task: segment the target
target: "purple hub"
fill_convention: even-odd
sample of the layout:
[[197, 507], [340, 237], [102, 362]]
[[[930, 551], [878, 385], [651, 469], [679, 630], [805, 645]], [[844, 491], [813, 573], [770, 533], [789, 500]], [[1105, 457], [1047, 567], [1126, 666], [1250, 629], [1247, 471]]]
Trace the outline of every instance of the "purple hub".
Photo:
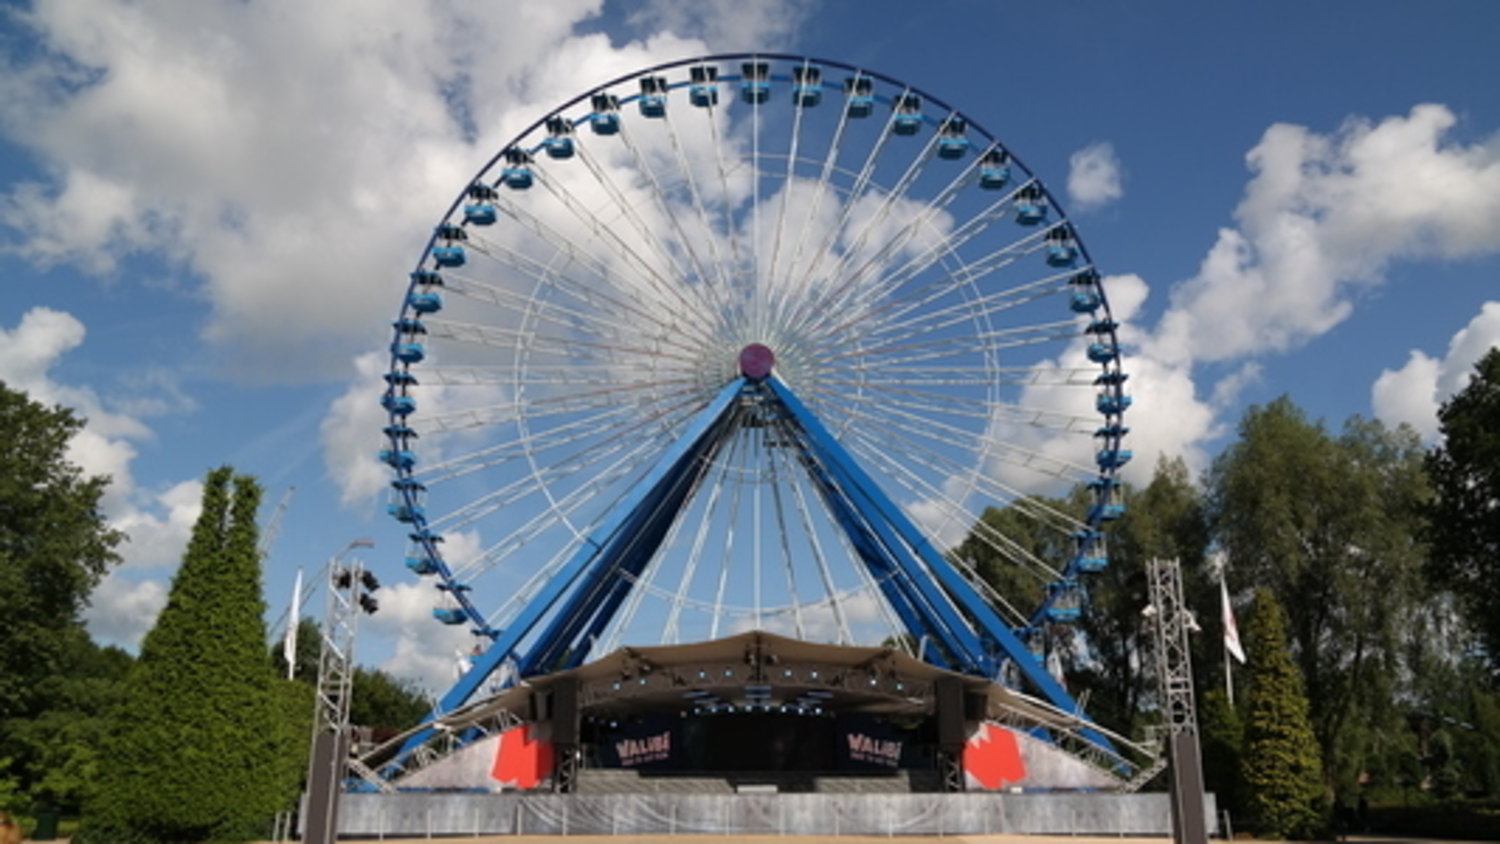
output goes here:
[[775, 355], [769, 347], [759, 343], [753, 343], [743, 348], [739, 355], [739, 367], [743, 376], [753, 380], [761, 380], [768, 376], [774, 367]]

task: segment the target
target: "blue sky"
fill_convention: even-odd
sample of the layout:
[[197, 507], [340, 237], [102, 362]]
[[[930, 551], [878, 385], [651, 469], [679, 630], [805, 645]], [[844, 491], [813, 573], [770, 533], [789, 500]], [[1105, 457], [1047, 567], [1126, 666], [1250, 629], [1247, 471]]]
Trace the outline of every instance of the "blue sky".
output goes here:
[[73, 454], [86, 468], [116, 477], [107, 512], [133, 535], [124, 566], [97, 593], [89, 622], [99, 639], [133, 646], [159, 607], [196, 505], [196, 479], [225, 461], [265, 482], [269, 509], [290, 486], [297, 488], [267, 569], [268, 598], [279, 610], [299, 566], [314, 569], [356, 537], [376, 540], [364, 559], [391, 585], [361, 647], [366, 661], [439, 683], [456, 643], [426, 617], [431, 598], [400, 566], [404, 537], [378, 501], [378, 429], [363, 429], [406, 276], [433, 224], [474, 171], [519, 130], [568, 97], [646, 64], [713, 52], [762, 48], [859, 64], [920, 87], [966, 112], [1011, 148], [1061, 196], [1097, 262], [1134, 311], [1128, 330], [1138, 453], [1182, 455], [1200, 469], [1222, 445], [1244, 407], [1286, 394], [1335, 426], [1357, 413], [1434, 432], [1433, 410], [1500, 335], [1500, 65], [1493, 47], [1500, 7], [1486, 0], [1442, 3], [1420, 15], [1405, 3], [1232, 3], [797, 2], [529, 0], [500, 4], [424, 2], [66, 2], [6, 3], [0, 15], [0, 275], [11, 293], [0, 305], [0, 380], [77, 409], [91, 420]]

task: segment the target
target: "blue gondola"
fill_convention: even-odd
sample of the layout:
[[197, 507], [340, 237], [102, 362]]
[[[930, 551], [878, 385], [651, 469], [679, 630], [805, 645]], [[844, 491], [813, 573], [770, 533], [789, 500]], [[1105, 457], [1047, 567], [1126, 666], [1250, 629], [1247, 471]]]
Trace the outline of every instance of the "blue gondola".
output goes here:
[[450, 268], [464, 266], [466, 259], [465, 250], [462, 246], [451, 245], [447, 246], [433, 246], [432, 255], [437, 266], [443, 268]]
[[1078, 253], [1071, 231], [1064, 225], [1047, 232], [1047, 254], [1046, 261], [1050, 266], [1062, 268], [1074, 266]]
[[717, 84], [718, 68], [711, 66], [697, 66], [690, 69], [689, 101], [694, 107], [705, 108], [718, 104], [718, 88]]
[[443, 542], [443, 536], [433, 534], [424, 529], [409, 535], [410, 542], [405, 562], [408, 569], [421, 576], [427, 576], [438, 573], [440, 569], [434, 548], [435, 544]]
[[391, 351], [394, 357], [401, 362], [408, 364], [420, 363], [425, 357], [425, 348], [423, 344], [418, 342], [397, 342], [392, 344]]
[[415, 399], [406, 395], [392, 394], [388, 393], [381, 397], [381, 405], [390, 413], [399, 417], [404, 417], [416, 411]]
[[1048, 620], [1057, 623], [1072, 623], [1078, 621], [1081, 616], [1081, 611], [1077, 584], [1069, 581], [1062, 581], [1048, 584], [1047, 589], [1052, 598], [1047, 610], [1046, 615]]
[[893, 104], [892, 130], [896, 135], [907, 136], [915, 135], [921, 127], [923, 120], [921, 113], [921, 98], [916, 94], [905, 93], [896, 97]]
[[464, 206], [465, 222], [476, 225], [490, 225], [497, 221], [497, 213], [493, 202], [497, 197], [496, 191], [490, 186], [477, 182], [468, 189], [467, 196], [472, 201]]
[[492, 204], [485, 203], [483, 204], [465, 204], [464, 209], [465, 222], [475, 225], [493, 225], [498, 218], [496, 207]]
[[442, 308], [443, 302], [440, 294], [428, 292], [415, 292], [408, 295], [407, 303], [417, 314], [429, 314], [439, 312]]
[[769, 79], [769, 63], [762, 61], [755, 61], [742, 63], [741, 97], [744, 102], [757, 105], [765, 103], [769, 97], [770, 88]]
[[792, 101], [796, 107], [812, 107], [818, 105], [821, 101], [822, 96], [821, 81], [821, 69], [815, 66], [807, 65], [792, 67], [793, 86]]
[[532, 158], [530, 154], [523, 150], [517, 149], [509, 149], [504, 151], [503, 156], [506, 163], [501, 172], [501, 182], [513, 190], [526, 190], [533, 184], [533, 176], [531, 168]]
[[1122, 414], [1132, 403], [1132, 397], [1125, 395], [1117, 395], [1110, 393], [1104, 393], [1096, 397], [1096, 409], [1102, 414], [1109, 416]]
[[1003, 189], [1010, 179], [1009, 156], [1004, 150], [992, 149], [984, 153], [980, 162], [980, 171], [979, 184], [982, 189], [994, 190]]
[[955, 115], [945, 120], [939, 130], [938, 146], [937, 153], [939, 158], [950, 160], [962, 159], [969, 147], [969, 141], [965, 134], [967, 124], [965, 119]]
[[640, 79], [640, 85], [641, 93], [638, 99], [640, 113], [646, 118], [660, 118], [665, 116], [666, 110], [666, 98], [668, 87], [666, 80], [660, 77], [647, 76]]
[[1047, 216], [1047, 206], [1045, 196], [1040, 189], [1033, 185], [1022, 189], [1017, 196], [1016, 211], [1016, 218], [1018, 223], [1029, 226], [1036, 225], [1044, 221]]
[[1093, 315], [1101, 305], [1102, 301], [1099, 295], [1091, 291], [1075, 291], [1070, 298], [1070, 309], [1076, 313]]
[[391, 485], [393, 489], [387, 509], [388, 514], [402, 522], [409, 523], [425, 518], [425, 499], [426, 489], [424, 485], [410, 478], [403, 477], [395, 480]]
[[1102, 469], [1120, 469], [1133, 458], [1133, 452], [1129, 450], [1105, 448], [1096, 453], [1095, 457], [1097, 465]]
[[1094, 342], [1089, 345], [1086, 353], [1088, 358], [1093, 362], [1101, 364], [1108, 363], [1116, 359], [1119, 355], [1118, 347], [1114, 343]]
[[562, 160], [570, 158], [574, 155], [573, 126], [569, 121], [559, 116], [554, 116], [546, 119], [546, 129], [549, 135], [542, 143], [544, 149], [550, 158]]
[[863, 76], [857, 76], [845, 80], [846, 106], [846, 115], [851, 118], [864, 118], [872, 115], [874, 106], [873, 80]]
[[618, 134], [619, 129], [619, 118], [618, 114], [619, 104], [617, 97], [607, 94], [596, 94], [591, 97], [591, 104], [592, 112], [589, 117], [590, 128], [596, 135], [607, 136]]
[[381, 449], [377, 456], [380, 461], [394, 468], [402, 470], [410, 470], [416, 465], [416, 455], [412, 450], [401, 448], [403, 449]]
[[436, 620], [446, 625], [455, 626], [464, 624], [467, 620], [467, 616], [462, 609], [458, 608], [439, 607], [432, 610], [432, 614]]

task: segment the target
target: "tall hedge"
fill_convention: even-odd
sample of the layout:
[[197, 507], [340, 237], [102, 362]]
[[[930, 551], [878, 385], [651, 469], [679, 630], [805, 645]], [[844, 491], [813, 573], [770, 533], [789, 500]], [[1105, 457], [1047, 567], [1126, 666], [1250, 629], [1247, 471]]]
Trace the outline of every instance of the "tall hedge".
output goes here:
[[287, 776], [286, 702], [268, 659], [255, 517], [262, 493], [256, 481], [224, 467], [210, 472], [205, 481], [201, 513], [164, 609], [145, 638], [101, 760], [101, 781], [97, 797], [86, 807], [82, 837], [87, 843], [245, 841], [263, 833], [267, 820], [290, 801], [297, 784]]
[[1243, 786], [1246, 806], [1254, 832], [1261, 837], [1305, 840], [1318, 837], [1327, 825], [1321, 757], [1309, 716], [1309, 708], [1300, 673], [1290, 657], [1283, 610], [1270, 591], [1262, 588], [1257, 594], [1247, 627], [1247, 649], [1249, 658], [1248, 689], [1244, 703]]

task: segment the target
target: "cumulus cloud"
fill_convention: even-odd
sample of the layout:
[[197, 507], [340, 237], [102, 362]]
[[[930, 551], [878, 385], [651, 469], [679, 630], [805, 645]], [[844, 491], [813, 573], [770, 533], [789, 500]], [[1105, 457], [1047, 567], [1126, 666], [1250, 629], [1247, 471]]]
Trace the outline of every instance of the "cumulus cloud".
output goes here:
[[1070, 167], [1067, 183], [1067, 191], [1073, 205], [1082, 211], [1096, 210], [1123, 197], [1122, 165], [1111, 143], [1097, 142], [1072, 154], [1069, 159]]
[[0, 129], [39, 160], [48, 178], [15, 186], [0, 198], [0, 223], [12, 230], [12, 249], [39, 263], [66, 262], [96, 273], [113, 273], [124, 256], [145, 252], [169, 259], [183, 286], [203, 296], [213, 309], [203, 335], [225, 347], [246, 378], [336, 377], [354, 349], [368, 348], [403, 287], [402, 273], [423, 245], [431, 225], [476, 168], [516, 132], [563, 99], [631, 69], [735, 43], [776, 43], [802, 14], [794, 3], [649, 3], [633, 13], [642, 37], [620, 44], [601, 33], [577, 34], [600, 13], [601, 0], [574, 0], [457, 6], [437, 0], [305, 3], [282, 0], [253, 4], [216, 0], [185, 7], [104, 0], [41, 1], [15, 18], [33, 31], [39, 49], [32, 59], [14, 59], [0, 79]]
[[1432, 357], [1420, 350], [1412, 350], [1406, 364], [1397, 370], [1385, 369], [1372, 386], [1372, 406], [1376, 416], [1389, 425], [1409, 424], [1428, 440], [1435, 440], [1440, 433], [1437, 414], [1442, 403], [1467, 386], [1472, 377], [1474, 364], [1491, 349], [1500, 346], [1500, 300], [1484, 303], [1480, 313], [1451, 338], [1446, 355], [1441, 358]]
[[1320, 135], [1300, 126], [1273, 125], [1246, 157], [1254, 175], [1235, 214], [1237, 227], [1222, 229], [1194, 277], [1173, 288], [1170, 307], [1142, 348], [1148, 356], [1177, 365], [1234, 360], [1295, 349], [1333, 328], [1354, 312], [1360, 291], [1382, 283], [1390, 261], [1431, 258], [1462, 259], [1500, 251], [1500, 141], [1463, 145], [1448, 139], [1457, 118], [1443, 105], [1420, 105], [1407, 114], [1379, 121], [1352, 119], [1332, 135]]
[[[1137, 460], [1126, 477], [1142, 481], [1159, 454], [1181, 454], [1200, 469], [1207, 459], [1206, 445], [1225, 431], [1221, 415], [1260, 374], [1259, 358], [1300, 348], [1338, 325], [1357, 309], [1361, 293], [1381, 284], [1392, 261], [1478, 257], [1500, 251], [1500, 137], [1465, 145], [1449, 138], [1457, 118], [1443, 105], [1420, 105], [1407, 114], [1378, 121], [1352, 118], [1330, 135], [1283, 123], [1270, 127], [1246, 157], [1253, 174], [1235, 214], [1236, 226], [1221, 229], [1194, 276], [1171, 287], [1168, 306], [1154, 325], [1129, 324], [1122, 330], [1135, 403], [1129, 412]], [[1496, 337], [1489, 308], [1454, 339], [1454, 350], [1441, 362], [1415, 350], [1404, 368], [1384, 373], [1374, 389], [1375, 412], [1389, 422], [1409, 421], [1431, 436], [1438, 401], [1462, 386], [1463, 371], [1481, 353], [1474, 350]]]

